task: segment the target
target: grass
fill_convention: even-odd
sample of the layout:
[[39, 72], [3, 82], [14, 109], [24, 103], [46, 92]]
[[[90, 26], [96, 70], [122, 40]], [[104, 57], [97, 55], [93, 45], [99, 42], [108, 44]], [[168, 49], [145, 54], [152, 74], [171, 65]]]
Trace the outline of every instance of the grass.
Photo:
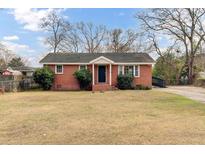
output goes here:
[[177, 95], [152, 90], [148, 91], [139, 91], [115, 91], [102, 93], [80, 92], [32, 92], [8, 93], [4, 95], [0, 95], [0, 144], [205, 144], [205, 105]]

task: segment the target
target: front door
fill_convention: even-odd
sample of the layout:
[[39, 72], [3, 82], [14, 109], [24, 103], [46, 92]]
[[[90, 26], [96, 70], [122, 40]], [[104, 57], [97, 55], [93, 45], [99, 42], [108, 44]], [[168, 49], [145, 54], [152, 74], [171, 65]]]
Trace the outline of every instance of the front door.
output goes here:
[[104, 66], [100, 65], [99, 67], [98, 65], [98, 82], [102, 83], [106, 82], [106, 66]]

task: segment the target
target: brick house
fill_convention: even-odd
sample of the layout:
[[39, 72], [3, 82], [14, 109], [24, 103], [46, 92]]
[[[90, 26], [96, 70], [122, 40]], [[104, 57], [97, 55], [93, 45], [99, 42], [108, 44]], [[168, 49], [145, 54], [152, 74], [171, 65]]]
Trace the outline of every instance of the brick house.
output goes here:
[[154, 60], [146, 53], [93, 53], [95, 54], [87, 53], [49, 53], [40, 61], [43, 65], [51, 68], [55, 73], [55, 77], [54, 81], [53, 90], [79, 90], [80, 88], [78, 82], [73, 75], [75, 71], [81, 69], [85, 68], [90, 70], [92, 74], [92, 90], [96, 91], [97, 90], [109, 90], [117, 85], [117, 78], [118, 74], [124, 74], [131, 73], [134, 77], [133, 84], [137, 85], [141, 85], [151, 87], [152, 85], [152, 65], [154, 64]]

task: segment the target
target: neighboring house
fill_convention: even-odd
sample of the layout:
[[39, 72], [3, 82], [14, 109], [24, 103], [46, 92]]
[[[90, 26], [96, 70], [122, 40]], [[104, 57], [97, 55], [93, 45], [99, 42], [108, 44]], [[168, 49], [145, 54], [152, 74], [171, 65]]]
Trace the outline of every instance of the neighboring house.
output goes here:
[[22, 66], [18, 67], [12, 67], [13, 70], [20, 71], [23, 75], [24, 78], [28, 78], [33, 77], [34, 71], [35, 73], [35, 68], [26, 66]]
[[2, 75], [1, 79], [2, 78], [5, 76], [7, 78], [9, 76], [13, 76], [14, 79], [22, 80], [25, 79], [32, 79], [33, 75], [35, 71], [35, 68], [30, 67], [26, 66], [22, 66], [18, 67], [10, 67], [2, 69], [0, 75]]
[[93, 53], [95, 54], [87, 53], [50, 53], [44, 57], [40, 62], [45, 66], [50, 67], [55, 73], [55, 78], [53, 88], [55, 90], [76, 90], [80, 89], [78, 82], [73, 75], [75, 71], [85, 68], [90, 70], [92, 73], [92, 90], [96, 91], [97, 90], [109, 90], [116, 86], [117, 86], [117, 78], [118, 74], [129, 74], [127, 73], [133, 74], [134, 78], [134, 85], [141, 85], [151, 87], [152, 85], [152, 65], [154, 64], [154, 60], [146, 53]]
[[2, 70], [2, 75], [0, 79], [5, 78], [5, 79], [9, 77], [11, 77], [11, 79], [16, 80], [22, 80], [23, 75], [22, 74], [20, 71], [13, 70], [13, 69], [9, 67], [10, 68], [8, 68], [3, 71]]
[[33, 88], [35, 88], [39, 86], [34, 82], [33, 78], [33, 74], [35, 70], [35, 69], [30, 67], [24, 66], [20, 66], [22, 67], [9, 67], [5, 69], [2, 69], [0, 76], [0, 88], [2, 88], [6, 91], [10, 91], [27, 90]]
[[3, 74], [3, 72], [10, 72], [8, 70], [21, 72], [23, 77], [24, 78], [28, 78], [33, 77], [34, 71], [35, 73], [35, 68], [26, 66], [21, 66], [17, 67], [11, 67], [5, 68], [1, 70], [1, 74]]

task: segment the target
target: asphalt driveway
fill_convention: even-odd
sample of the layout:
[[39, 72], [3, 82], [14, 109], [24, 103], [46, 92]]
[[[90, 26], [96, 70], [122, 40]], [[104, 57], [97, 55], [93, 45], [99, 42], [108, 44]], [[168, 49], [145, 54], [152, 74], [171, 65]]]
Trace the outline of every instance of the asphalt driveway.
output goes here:
[[170, 86], [167, 88], [161, 88], [157, 89], [157, 90], [173, 93], [181, 95], [189, 98], [200, 102], [205, 103], [205, 88], [196, 87], [192, 86]]

